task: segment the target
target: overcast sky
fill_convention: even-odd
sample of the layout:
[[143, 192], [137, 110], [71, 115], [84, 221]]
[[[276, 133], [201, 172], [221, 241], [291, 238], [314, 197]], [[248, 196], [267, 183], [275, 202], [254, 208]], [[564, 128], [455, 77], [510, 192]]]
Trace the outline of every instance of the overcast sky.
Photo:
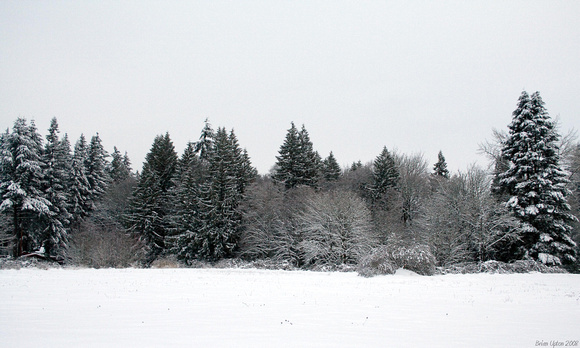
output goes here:
[[315, 148], [325, 158], [331, 150], [341, 165], [374, 160], [384, 146], [406, 153], [422, 152], [432, 166], [440, 149], [452, 170], [465, 169], [472, 162], [486, 163], [484, 158], [477, 154], [478, 144], [491, 137], [492, 128], [506, 129], [521, 91], [540, 91], [551, 117], [560, 117], [562, 132], [580, 128], [580, 1], [210, 1], [0, 1], [0, 127], [11, 127], [17, 116], [35, 120], [41, 134], [45, 136], [52, 116], [75, 143], [82, 131], [88, 138], [98, 131], [108, 152], [115, 146], [128, 153], [138, 171], [156, 135], [168, 132], [180, 154], [188, 141], [196, 141], [207, 117], [214, 127], [234, 128], [241, 146], [247, 148], [253, 163], [263, 175], [270, 170], [292, 120], [308, 129]]

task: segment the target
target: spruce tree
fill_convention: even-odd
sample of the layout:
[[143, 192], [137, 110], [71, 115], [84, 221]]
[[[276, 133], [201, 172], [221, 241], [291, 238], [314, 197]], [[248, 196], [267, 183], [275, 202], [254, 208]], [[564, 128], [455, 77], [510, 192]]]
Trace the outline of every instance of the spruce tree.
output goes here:
[[100, 138], [98, 134], [92, 137], [87, 150], [87, 154], [85, 162], [86, 176], [89, 184], [90, 198], [93, 202], [99, 199], [105, 192], [109, 184], [109, 177], [107, 171], [108, 164], [106, 159], [108, 155], [103, 146]]
[[211, 156], [211, 152], [213, 147], [213, 140], [215, 135], [210, 123], [208, 119], [206, 119], [202, 132], [198, 141], [195, 145], [195, 153], [199, 156], [200, 160], [204, 162], [208, 162]]
[[168, 248], [166, 237], [171, 227], [170, 215], [171, 211], [169, 193], [174, 184], [173, 179], [177, 163], [177, 155], [168, 133], [163, 136], [157, 136], [154, 141], [150, 152], [147, 154], [140, 178], [131, 198], [131, 207], [126, 222], [129, 231], [139, 236], [149, 248], [149, 262], [153, 260]]
[[190, 262], [197, 258], [197, 250], [194, 237], [199, 229], [199, 201], [200, 187], [203, 181], [207, 179], [205, 169], [196, 153], [195, 144], [190, 142], [187, 146], [181, 158], [179, 159], [174, 178], [173, 199], [173, 209], [171, 218], [173, 249], [179, 259], [186, 262]]
[[86, 174], [85, 164], [87, 157], [88, 146], [82, 133], [75, 145], [74, 152], [71, 163], [71, 171], [69, 176], [68, 189], [68, 209], [71, 214], [71, 221], [74, 225], [78, 225], [89, 214], [92, 209], [92, 203], [89, 184]]
[[14, 241], [13, 256], [18, 257], [39, 247], [40, 233], [42, 226], [41, 219], [50, 214], [51, 204], [42, 191], [42, 183], [44, 179], [43, 167], [42, 146], [42, 138], [37, 132], [34, 121], [29, 126], [24, 118], [18, 118], [14, 124], [12, 132], [2, 134], [0, 144], [0, 212], [6, 215], [6, 219], [11, 227], [11, 232]]
[[320, 156], [313, 150], [313, 146], [305, 127], [299, 132], [292, 122], [291, 127], [288, 131], [284, 142], [281, 146], [277, 157], [276, 170], [272, 178], [277, 182], [282, 184], [288, 189], [303, 185], [317, 187], [320, 171]]
[[[183, 192], [189, 192], [190, 200], [179, 199], [183, 202], [189, 202], [189, 207], [182, 207], [180, 212], [181, 230], [175, 248], [179, 258], [187, 262], [197, 259], [214, 261], [226, 257], [231, 257], [236, 249], [239, 237], [242, 216], [239, 206], [244, 197], [247, 185], [254, 179], [256, 172], [251, 165], [247, 152], [239, 147], [237, 139], [233, 131], [228, 134], [224, 128], [219, 128], [213, 136], [212, 145], [206, 152], [211, 155], [207, 158], [207, 166], [203, 165], [205, 161], [192, 156], [191, 150], [186, 149], [182, 162], [185, 166], [185, 159], [190, 158], [189, 162], [193, 171], [189, 179], [192, 183], [187, 185], [188, 175], [181, 175], [181, 183]], [[200, 179], [199, 172], [203, 175]]]
[[313, 145], [309, 137], [309, 134], [303, 124], [299, 135], [300, 151], [299, 151], [301, 166], [303, 172], [302, 177], [303, 184], [315, 188], [318, 186], [322, 164], [321, 156], [313, 149]]
[[232, 256], [237, 243], [238, 236], [241, 220], [241, 213], [238, 208], [242, 196], [239, 190], [238, 174], [236, 170], [236, 147], [223, 127], [216, 131], [208, 173], [211, 178], [201, 186], [199, 203], [200, 213], [199, 217], [200, 227], [199, 231], [196, 235], [195, 242], [198, 258], [209, 260], [217, 260], [221, 258]]
[[323, 162], [323, 176], [326, 181], [334, 181], [338, 180], [341, 174], [341, 170], [339, 165], [333, 154], [332, 150], [329, 155]]
[[114, 151], [111, 155], [112, 159], [108, 170], [110, 179], [114, 182], [120, 182], [129, 178], [131, 174], [130, 166], [130, 162], [126, 153], [125, 153], [124, 157], [117, 148], [118, 147], [114, 147]]
[[371, 197], [374, 203], [382, 202], [384, 205], [386, 202], [386, 196], [390, 189], [396, 188], [399, 182], [399, 172], [394, 159], [385, 146], [380, 155], [374, 160], [372, 169], [373, 181], [371, 187]]
[[442, 151], [439, 151], [438, 156], [438, 160], [435, 164], [433, 170], [433, 175], [437, 177], [446, 178], [444, 179], [449, 179], [449, 172], [447, 168], [447, 164], [445, 158], [442, 153]]
[[43, 220], [43, 227], [41, 239], [41, 244], [44, 248], [46, 255], [51, 256], [55, 255], [64, 256], [68, 243], [68, 234], [67, 229], [71, 221], [72, 216], [68, 210], [68, 205], [70, 200], [68, 194], [69, 176], [71, 172], [71, 160], [70, 145], [67, 137], [61, 140], [58, 135], [59, 131], [56, 118], [53, 118], [49, 130], [49, 134], [46, 136], [47, 142], [44, 149], [43, 160], [45, 167], [44, 179], [42, 187], [47, 199], [51, 204], [50, 211]]
[[498, 175], [499, 183], [503, 191], [507, 193], [509, 199], [506, 204], [523, 225], [520, 238], [519, 253], [516, 257], [533, 258], [545, 264], [559, 265], [576, 261], [575, 244], [570, 237], [571, 231], [570, 224], [576, 219], [571, 213], [566, 197], [568, 193], [566, 186], [568, 182], [566, 173], [559, 167], [559, 149], [557, 144], [558, 136], [538, 91], [530, 96], [524, 91], [519, 98], [517, 108], [513, 113], [513, 119], [509, 126], [509, 135], [502, 147], [502, 158], [509, 162], [509, 168]]

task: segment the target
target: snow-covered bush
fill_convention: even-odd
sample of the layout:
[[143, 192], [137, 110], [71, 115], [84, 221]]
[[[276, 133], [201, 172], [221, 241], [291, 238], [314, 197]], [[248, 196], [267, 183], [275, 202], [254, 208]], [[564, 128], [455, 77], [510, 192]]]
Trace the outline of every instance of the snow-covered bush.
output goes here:
[[435, 259], [430, 251], [428, 246], [418, 244], [410, 246], [394, 244], [386, 246], [381, 246], [374, 249], [373, 252], [361, 259], [358, 270], [359, 275], [367, 277], [383, 274], [393, 274], [399, 268], [403, 268], [422, 275], [433, 275], [435, 272]]
[[417, 273], [423, 275], [433, 275], [435, 272], [435, 265], [436, 261], [428, 246], [424, 245], [414, 245], [412, 246], [397, 245], [390, 247], [390, 254], [391, 258], [398, 268], [403, 268]]
[[381, 246], [374, 249], [373, 252], [366, 256], [361, 259], [358, 265], [358, 269], [357, 270], [360, 275], [364, 277], [370, 277], [378, 275], [394, 274], [397, 268], [397, 267], [392, 260], [387, 246]]
[[566, 271], [559, 267], [548, 266], [539, 262], [532, 260], [519, 260], [509, 263], [491, 260], [484, 262], [469, 262], [457, 264], [445, 267], [440, 267], [436, 270], [438, 274], [462, 274], [485, 273], [502, 274], [525, 273], [535, 272], [546, 273], [566, 273]]

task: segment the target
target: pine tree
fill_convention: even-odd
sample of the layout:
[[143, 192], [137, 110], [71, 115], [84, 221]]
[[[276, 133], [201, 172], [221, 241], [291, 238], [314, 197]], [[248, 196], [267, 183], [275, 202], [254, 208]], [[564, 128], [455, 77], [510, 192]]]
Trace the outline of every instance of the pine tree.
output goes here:
[[39, 247], [41, 219], [50, 214], [51, 204], [46, 198], [42, 191], [42, 183], [44, 179], [42, 151], [42, 138], [37, 132], [34, 121], [29, 126], [24, 118], [18, 118], [15, 122], [11, 133], [7, 132], [2, 134], [0, 146], [0, 212], [7, 214], [7, 219], [12, 228], [12, 232], [14, 243], [13, 253], [14, 257], [18, 257]]
[[320, 156], [313, 150], [313, 146], [304, 125], [299, 133], [293, 122], [287, 133], [284, 144], [280, 147], [279, 154], [277, 157], [276, 170], [273, 176], [274, 180], [279, 183], [283, 183], [288, 190], [297, 186], [306, 185], [312, 187], [317, 187], [320, 173]]
[[519, 98], [517, 108], [513, 113], [513, 118], [509, 127], [509, 135], [502, 148], [502, 157], [511, 164], [509, 168], [498, 176], [502, 190], [510, 196], [507, 205], [524, 226], [521, 232], [520, 257], [530, 257], [546, 264], [559, 264], [575, 262], [575, 244], [570, 237], [571, 231], [570, 224], [576, 219], [570, 212], [570, 207], [566, 199], [568, 193], [566, 173], [559, 167], [559, 150], [557, 144], [558, 136], [538, 91], [530, 96], [524, 91]]
[[71, 173], [71, 160], [70, 145], [67, 137], [61, 140], [58, 135], [59, 131], [56, 118], [53, 118], [49, 129], [49, 133], [46, 138], [47, 142], [45, 146], [43, 160], [45, 167], [44, 179], [42, 185], [43, 190], [48, 200], [51, 204], [50, 211], [43, 220], [43, 229], [41, 239], [41, 244], [44, 248], [45, 253], [50, 256], [58, 254], [63, 255], [68, 245], [68, 234], [67, 229], [71, 221], [72, 216], [68, 210], [68, 204], [70, 200], [68, 195], [69, 173]]
[[177, 155], [168, 133], [163, 136], [156, 136], [151, 149], [146, 158], [138, 184], [133, 193], [131, 201], [131, 208], [126, 223], [129, 231], [139, 236], [149, 248], [149, 262], [153, 260], [168, 248], [166, 237], [171, 227], [170, 202], [169, 193], [174, 184], [173, 179], [177, 163]]
[[449, 179], [449, 172], [447, 168], [447, 164], [445, 158], [442, 153], [442, 151], [439, 151], [438, 156], [438, 160], [435, 164], [433, 170], [433, 175], [437, 177], [446, 178], [444, 179]]
[[333, 154], [332, 150], [329, 155], [323, 162], [323, 176], [326, 181], [334, 181], [338, 180], [341, 174], [341, 170], [339, 165]]
[[399, 172], [393, 158], [386, 147], [384, 147], [381, 153], [374, 161], [372, 170], [373, 178], [373, 182], [371, 186], [371, 197], [374, 203], [382, 202], [386, 203], [386, 196], [390, 189], [396, 188], [399, 182]]

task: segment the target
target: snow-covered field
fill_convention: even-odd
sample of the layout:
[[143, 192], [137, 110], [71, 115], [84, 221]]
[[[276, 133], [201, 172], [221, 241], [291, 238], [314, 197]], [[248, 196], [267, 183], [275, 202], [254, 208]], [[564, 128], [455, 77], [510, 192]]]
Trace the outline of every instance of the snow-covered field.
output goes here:
[[532, 347], [580, 339], [580, 276], [557, 274], [472, 275], [418, 276], [402, 270], [392, 276], [362, 278], [353, 273], [330, 273], [229, 269], [45, 269], [0, 270], [0, 346], [5, 347], [260, 347], [377, 347]]

